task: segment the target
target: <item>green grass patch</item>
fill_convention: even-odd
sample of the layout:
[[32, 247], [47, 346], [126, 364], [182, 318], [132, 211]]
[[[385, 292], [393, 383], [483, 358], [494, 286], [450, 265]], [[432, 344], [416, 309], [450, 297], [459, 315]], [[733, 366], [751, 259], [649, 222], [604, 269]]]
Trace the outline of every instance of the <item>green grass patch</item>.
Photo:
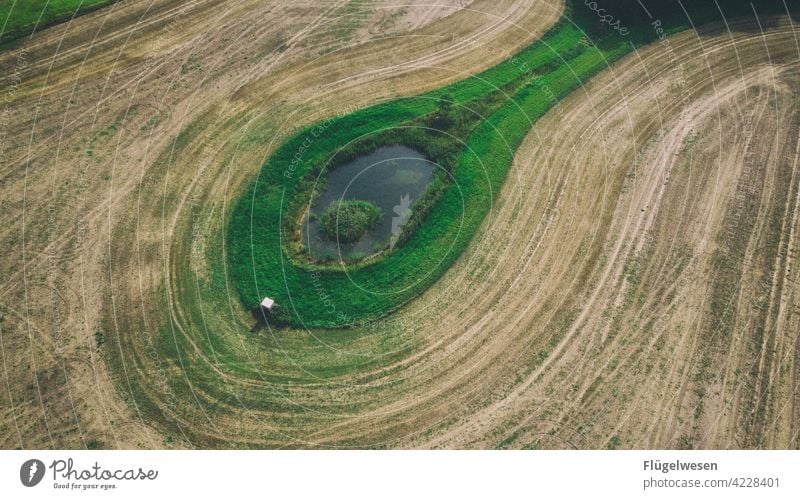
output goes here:
[[74, 17], [100, 8], [113, 3], [118, 0], [1, 0], [0, 5], [0, 20], [3, 24], [0, 33], [0, 43], [23, 37], [52, 25], [69, 20]]

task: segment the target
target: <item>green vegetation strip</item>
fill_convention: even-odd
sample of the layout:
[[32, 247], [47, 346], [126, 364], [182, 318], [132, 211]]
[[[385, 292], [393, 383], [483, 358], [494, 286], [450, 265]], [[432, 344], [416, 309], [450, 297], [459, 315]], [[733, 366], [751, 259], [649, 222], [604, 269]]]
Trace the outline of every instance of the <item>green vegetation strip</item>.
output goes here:
[[0, 22], [3, 26], [0, 30], [0, 41], [4, 42], [29, 35], [35, 31], [39, 31], [49, 26], [66, 21], [74, 17], [97, 9], [115, 2], [116, 0], [2, 0], [0, 4]]
[[[608, 1], [607, 13], [620, 12], [619, 19], [626, 27], [624, 35], [583, 1], [569, 3], [566, 16], [542, 40], [500, 64], [476, 76], [420, 96], [393, 100], [302, 130], [278, 148], [232, 210], [227, 243], [231, 277], [246, 307], [255, 308], [263, 295], [275, 298], [280, 308], [274, 320], [302, 327], [344, 327], [378, 318], [412, 299], [433, 284], [462, 253], [489, 211], [507, 175], [515, 153], [534, 122], [587, 79], [634, 48], [659, 38], [652, 22], [656, 19], [666, 35], [689, 27], [686, 15], [674, 2], [651, 2], [651, 14], [671, 3], [658, 19], [632, 15], [628, 0]], [[311, 184], [329, 168], [341, 162], [338, 156], [343, 147], [351, 155], [392, 141], [392, 132], [399, 142], [419, 148], [447, 170], [449, 179], [440, 189], [432, 206], [399, 247], [378, 261], [361, 267], [312, 267], [296, 262], [292, 257], [291, 225], [311, 195]], [[719, 14], [715, 4], [687, 7], [694, 24], [717, 19]], [[720, 1], [726, 15], [753, 15], [748, 3], [747, 10], [733, 2]], [[755, 3], [762, 13], [783, 9], [781, 3], [770, 0]], [[446, 133], [408, 133], [435, 125]], [[443, 97], [456, 112], [443, 118]], [[458, 150], [451, 164], [442, 150]]]

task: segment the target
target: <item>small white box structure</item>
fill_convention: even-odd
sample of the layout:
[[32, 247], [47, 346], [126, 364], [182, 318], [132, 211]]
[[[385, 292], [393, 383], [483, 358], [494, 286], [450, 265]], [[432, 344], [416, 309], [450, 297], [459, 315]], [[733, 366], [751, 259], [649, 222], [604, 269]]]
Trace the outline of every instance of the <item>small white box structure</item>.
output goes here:
[[270, 312], [274, 309], [273, 308], [275, 301], [268, 297], [266, 297], [262, 300], [261, 305], [262, 309], [266, 310], [266, 311]]

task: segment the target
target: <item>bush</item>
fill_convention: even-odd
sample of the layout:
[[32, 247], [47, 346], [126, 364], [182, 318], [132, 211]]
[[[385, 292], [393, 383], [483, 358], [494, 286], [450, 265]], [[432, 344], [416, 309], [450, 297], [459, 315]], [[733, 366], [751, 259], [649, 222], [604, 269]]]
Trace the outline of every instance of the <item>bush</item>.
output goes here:
[[357, 200], [344, 200], [333, 203], [326, 208], [320, 219], [321, 228], [324, 238], [346, 244], [355, 242], [362, 238], [365, 233], [376, 226], [380, 221], [383, 215], [382, 210], [372, 202]]

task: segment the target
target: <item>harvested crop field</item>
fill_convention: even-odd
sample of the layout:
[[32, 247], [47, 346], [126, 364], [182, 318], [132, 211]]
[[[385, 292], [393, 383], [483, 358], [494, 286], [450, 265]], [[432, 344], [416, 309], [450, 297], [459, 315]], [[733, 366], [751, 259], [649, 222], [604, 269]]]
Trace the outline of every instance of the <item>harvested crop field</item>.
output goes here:
[[[7, 448], [800, 448], [800, 213], [800, 25], [788, 15], [767, 15], [698, 27], [641, 47], [606, 65], [531, 125], [473, 238], [435, 283], [377, 320], [343, 329], [273, 327], [245, 308], [230, 277], [227, 224], [234, 207], [272, 153], [303, 127], [384, 101], [428, 92], [486, 70], [539, 39], [560, 19], [565, 7], [561, 0], [444, 2], [315, 2], [199, 1], [179, 3], [127, 0], [42, 31], [0, 53], [3, 87], [0, 202], [6, 222], [0, 229], [0, 347], [4, 393], [0, 398], [0, 446]], [[557, 96], [559, 88], [538, 88]]]

